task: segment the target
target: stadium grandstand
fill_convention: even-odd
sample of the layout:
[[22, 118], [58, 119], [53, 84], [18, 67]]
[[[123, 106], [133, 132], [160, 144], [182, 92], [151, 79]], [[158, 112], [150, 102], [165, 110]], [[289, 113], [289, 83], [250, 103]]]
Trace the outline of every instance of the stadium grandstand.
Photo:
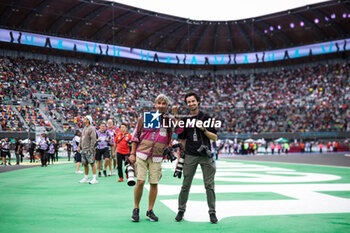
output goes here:
[[[185, 95], [192, 91], [200, 95], [200, 109], [222, 123], [217, 129], [217, 140], [210, 141], [219, 166], [229, 167], [217, 173], [233, 173], [231, 178], [218, 179], [219, 185], [224, 186], [230, 181], [239, 183], [235, 168], [242, 165], [241, 169], [267, 169], [266, 180], [270, 174], [297, 171], [289, 175], [298, 187], [305, 181], [294, 181], [292, 177], [305, 173], [327, 173], [327, 166], [317, 170], [315, 165], [349, 167], [350, 135], [350, 0], [326, 1], [254, 17], [223, 21], [201, 20], [186, 18], [144, 9], [116, 1], [94, 0], [1, 0], [0, 6], [0, 135], [3, 165], [10, 162], [3, 153], [8, 149], [12, 158], [20, 166], [0, 166], [0, 186], [15, 184], [11, 192], [21, 192], [20, 186], [30, 190], [29, 178], [18, 183], [15, 172], [24, 177], [29, 170], [36, 169], [29, 177], [40, 175], [44, 178], [42, 185], [34, 182], [54, 199], [58, 187], [66, 195], [63, 203], [82, 205], [76, 195], [81, 186], [69, 184], [64, 192], [65, 181], [58, 179], [56, 188], [49, 181], [72, 171], [72, 163], [62, 162], [70, 159], [69, 144], [84, 127], [87, 115], [92, 116], [91, 123], [100, 131], [100, 124], [112, 119], [117, 129], [113, 136], [117, 136], [122, 125], [126, 125], [129, 133], [138, 132], [138, 118], [146, 112], [155, 110], [155, 100], [159, 94], [164, 93], [170, 101], [166, 114], [172, 114], [172, 106], [178, 106], [178, 115], [189, 115], [191, 111], [185, 102]], [[157, 205], [167, 206], [158, 212], [163, 222], [159, 229], [151, 225], [133, 227], [130, 223], [131, 206], [124, 203], [133, 204], [131, 189], [126, 186], [117, 191], [119, 195], [130, 195], [119, 199], [123, 202], [123, 214], [111, 209], [99, 210], [103, 203], [91, 204], [98, 214], [118, 216], [116, 227], [98, 216], [99, 224], [92, 223], [92, 227], [78, 225], [60, 216], [56, 226], [54, 216], [70, 207], [64, 206], [48, 211], [57, 206], [53, 203], [42, 204], [45, 209], [35, 208], [34, 213], [42, 216], [48, 213], [49, 226], [42, 222], [29, 223], [21, 214], [16, 218], [17, 210], [0, 210], [13, 218], [0, 214], [0, 219], [6, 219], [7, 223], [0, 221], [0, 231], [29, 232], [55, 231], [82, 232], [117, 229], [120, 223], [122, 233], [146, 230], [157, 232], [186, 230], [199, 232], [230, 231], [238, 224], [241, 232], [250, 232], [250, 228], [257, 232], [344, 232], [349, 231], [350, 202], [336, 199], [335, 206], [312, 210], [296, 205], [296, 210], [278, 210], [278, 204], [267, 211], [258, 203], [262, 210], [260, 214], [248, 209], [243, 213], [223, 213], [226, 204], [218, 205], [219, 224], [214, 228], [202, 224], [208, 216], [189, 211], [185, 217], [185, 225], [176, 225], [171, 214], [178, 213], [177, 204], [171, 198], [181, 190], [173, 187], [170, 178], [164, 178], [163, 189], [159, 188], [159, 195], [166, 196]], [[40, 136], [44, 132], [52, 141], [52, 154], [58, 153], [60, 159], [51, 160], [52, 175], [47, 175], [29, 158], [31, 142], [37, 142], [35, 160], [44, 160], [39, 156]], [[346, 171], [332, 167], [332, 172], [319, 180], [311, 175], [308, 182], [330, 181], [344, 174], [343, 187], [325, 188], [307, 190], [321, 203], [322, 195], [315, 192], [343, 192], [338, 195], [349, 201], [350, 184], [345, 184], [350, 178]], [[258, 194], [244, 199], [244, 190], [229, 197], [220, 192], [216, 200], [252, 200], [286, 199], [299, 198], [253, 186]], [[111, 189], [116, 181], [111, 179], [92, 190], [85, 189], [80, 192], [107, 193], [108, 198], [112, 199]], [[78, 216], [76, 221], [80, 224], [92, 214], [88, 208], [83, 207], [84, 214], [77, 211], [66, 212], [69, 218]], [[305, 218], [320, 226], [309, 227], [306, 221], [291, 218], [292, 214], [309, 215]], [[166, 174], [173, 173], [174, 167], [167, 163], [163, 169]], [[201, 192], [196, 189], [194, 201], [205, 199]], [[247, 217], [246, 223], [239, 223], [233, 216]], [[31, 202], [35, 198], [27, 193], [22, 202]], [[309, 167], [292, 167], [294, 163], [313, 164]], [[179, 141], [178, 134], [172, 133], [172, 144]], [[279, 165], [275, 173], [273, 164], [281, 161], [289, 164]], [[282, 223], [280, 228], [269, 225], [268, 221]], [[29, 205], [24, 205], [24, 214], [30, 215]], [[339, 219], [339, 225], [330, 223], [333, 217]], [[321, 217], [310, 217], [313, 213], [326, 215]], [[272, 215], [278, 215], [278, 219], [268, 220]], [[172, 221], [170, 231], [165, 221]], [[294, 231], [290, 225], [294, 220], [296, 225]], [[235, 208], [234, 203], [228, 203], [229, 208]], [[7, 199], [6, 195], [0, 194], [0, 199]], [[73, 196], [74, 202], [69, 202], [69, 195]], [[151, 191], [150, 185], [144, 189]]]

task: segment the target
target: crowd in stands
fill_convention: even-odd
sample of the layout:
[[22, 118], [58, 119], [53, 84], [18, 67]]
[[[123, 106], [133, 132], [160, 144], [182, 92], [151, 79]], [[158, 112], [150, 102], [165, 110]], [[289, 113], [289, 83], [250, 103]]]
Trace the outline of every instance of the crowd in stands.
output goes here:
[[45, 126], [46, 124], [42, 115], [37, 108], [35, 108], [32, 106], [17, 106], [18, 111], [31, 129], [32, 129], [37, 125], [41, 126]]
[[259, 143], [259, 140], [255, 141], [254, 140], [250, 141], [239, 141], [235, 142], [229, 139], [223, 140], [219, 139], [214, 143], [213, 141], [212, 146], [215, 150], [217, 152], [230, 155], [233, 154], [247, 155], [252, 154], [279, 154], [286, 153], [284, 154], [293, 153], [318, 153], [345, 152], [350, 150], [350, 144], [348, 140], [340, 141], [329, 141], [325, 140], [313, 141], [309, 141], [279, 142], [274, 141]]
[[[183, 97], [187, 91], [192, 90], [197, 91], [202, 98], [201, 106], [224, 122], [224, 126], [220, 131], [243, 133], [288, 132], [341, 131], [350, 130], [347, 123], [350, 117], [350, 68], [349, 64], [325, 65], [288, 70], [283, 68], [279, 72], [244, 75], [221, 75], [187, 76], [149, 72], [129, 71], [95, 65], [85, 66], [78, 64], [62, 64], [30, 59], [1, 57], [0, 61], [1, 95], [14, 100], [27, 99], [33, 101], [33, 93], [44, 93], [54, 95], [56, 100], [44, 103], [52, 115], [55, 111], [61, 116], [60, 120], [82, 127], [82, 115], [91, 114], [96, 122], [107, 119], [112, 116], [119, 122], [125, 122], [134, 125], [143, 108], [150, 107], [154, 99], [159, 93], [166, 93], [171, 99], [173, 104], [180, 104], [185, 114]], [[32, 108], [29, 113], [38, 120], [40, 118]], [[42, 124], [41, 119], [37, 124]], [[25, 108], [30, 109], [30, 105]]]
[[4, 131], [24, 131], [23, 123], [20, 120], [16, 113], [13, 111], [12, 106], [8, 105], [2, 105], [0, 108], [0, 115], [1, 129]]

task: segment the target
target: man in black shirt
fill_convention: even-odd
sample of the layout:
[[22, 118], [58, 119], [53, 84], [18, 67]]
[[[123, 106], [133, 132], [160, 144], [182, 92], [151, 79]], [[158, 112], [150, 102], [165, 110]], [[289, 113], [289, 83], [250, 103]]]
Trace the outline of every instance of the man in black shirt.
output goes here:
[[67, 153], [68, 161], [70, 161], [71, 154], [72, 148], [72, 144], [71, 146], [70, 142], [67, 142], [66, 146], [67, 150]]
[[20, 161], [20, 150], [21, 144], [19, 139], [15, 139], [15, 149], [16, 161], [16, 165], [19, 165]]
[[[58, 156], [59, 146], [59, 142], [56, 140], [54, 140], [54, 153], [56, 161], [58, 161]], [[70, 160], [69, 158], [68, 162]]]
[[31, 141], [29, 149], [30, 159], [30, 163], [34, 163], [35, 161], [34, 153], [35, 151], [36, 145], [34, 141]]
[[23, 153], [24, 145], [22, 141], [23, 140], [19, 140], [20, 145], [19, 146], [19, 150], [20, 162], [23, 163], [24, 154]]
[[[178, 209], [179, 211], [175, 219], [178, 222], [183, 220], [184, 213], [186, 209], [186, 205], [190, 189], [198, 164], [200, 164], [203, 174], [203, 178], [207, 196], [207, 201], [209, 209], [210, 222], [215, 223], [218, 221], [216, 216], [215, 203], [214, 179], [216, 168], [211, 151], [210, 140], [215, 141], [217, 140], [217, 130], [213, 127], [207, 127], [209, 128], [200, 127], [196, 124], [191, 127], [185, 127], [184, 131], [178, 136], [185, 149], [185, 156], [183, 170], [184, 179], [178, 201], [179, 205]], [[203, 122], [211, 118], [206, 114], [200, 111], [199, 112], [200, 98], [195, 92], [191, 92], [185, 95], [185, 102], [190, 111], [191, 117], [185, 119], [185, 123], [189, 120], [196, 119], [196, 121], [201, 121]], [[200, 150], [203, 146], [207, 148], [203, 150]]]

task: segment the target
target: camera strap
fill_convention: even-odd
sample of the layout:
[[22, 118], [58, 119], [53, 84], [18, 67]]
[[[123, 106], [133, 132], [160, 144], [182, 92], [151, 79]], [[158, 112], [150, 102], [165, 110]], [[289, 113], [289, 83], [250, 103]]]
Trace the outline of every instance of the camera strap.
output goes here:
[[124, 135], [119, 142], [116, 143], [118, 144], [125, 138], [126, 134], [124, 134]]
[[[197, 131], [197, 127], [195, 125], [193, 135], [193, 141], [196, 142], [198, 141]], [[201, 112], [199, 112], [198, 115], [201, 113], [203, 114], [201, 118], [199, 120], [203, 121], [205, 114]], [[201, 134], [200, 138], [201, 136], [201, 145], [203, 145], [203, 137]]]

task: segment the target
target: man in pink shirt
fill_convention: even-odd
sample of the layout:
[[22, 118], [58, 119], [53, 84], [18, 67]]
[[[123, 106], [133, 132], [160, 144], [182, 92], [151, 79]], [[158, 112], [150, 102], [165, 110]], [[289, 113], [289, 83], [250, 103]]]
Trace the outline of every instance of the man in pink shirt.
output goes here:
[[[163, 119], [169, 119], [164, 115], [169, 104], [169, 98], [163, 94], [157, 96], [155, 103], [155, 107], [157, 111], [154, 115], [160, 117], [160, 128], [143, 128], [143, 116], [139, 118], [138, 122], [136, 126], [131, 140], [132, 144], [132, 150], [129, 159], [131, 164], [135, 164], [135, 173], [137, 177], [137, 182], [134, 191], [134, 209], [132, 215], [132, 221], [137, 222], [139, 221], [139, 205], [142, 195], [144, 185], [148, 172], [148, 180], [150, 184], [148, 211], [146, 213], [146, 217], [152, 221], [158, 221], [158, 217], [153, 213], [153, 207], [157, 196], [158, 188], [158, 183], [161, 178], [161, 173], [162, 169], [161, 166], [163, 158], [163, 152], [170, 142], [172, 137], [172, 128], [163, 126]], [[178, 108], [173, 106], [173, 111], [174, 115], [178, 115]], [[182, 128], [176, 128], [174, 132], [178, 134], [182, 132]]]

